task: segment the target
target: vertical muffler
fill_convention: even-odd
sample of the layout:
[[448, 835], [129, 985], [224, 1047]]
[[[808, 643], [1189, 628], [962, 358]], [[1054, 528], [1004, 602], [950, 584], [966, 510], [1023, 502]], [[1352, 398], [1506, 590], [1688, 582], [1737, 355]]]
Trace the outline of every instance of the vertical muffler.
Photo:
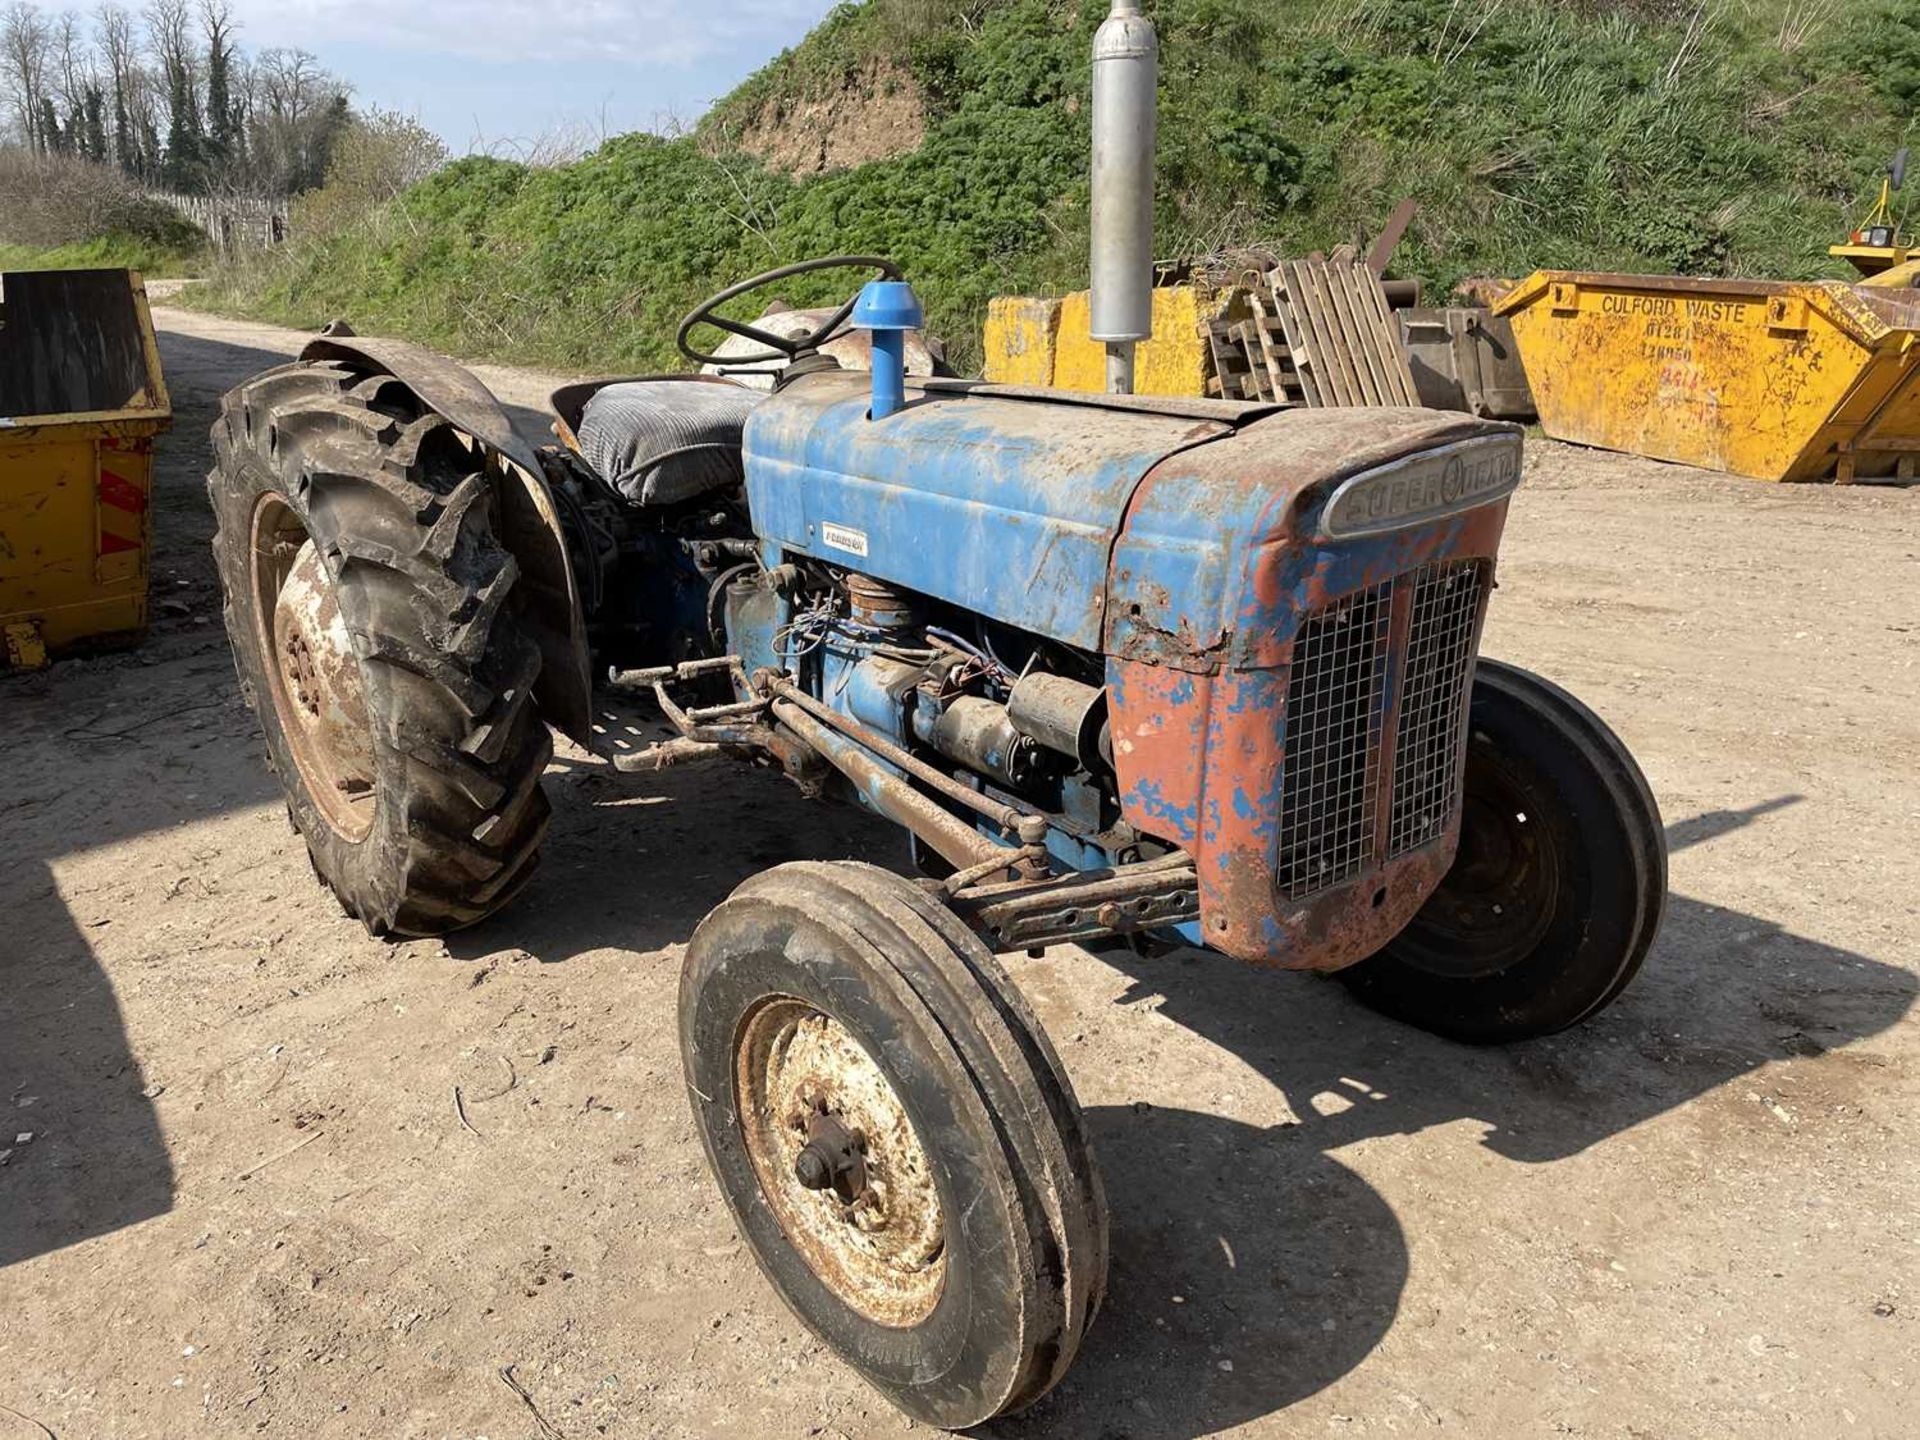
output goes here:
[[1111, 13], [1096, 34], [1093, 50], [1091, 212], [1091, 339], [1106, 343], [1108, 392], [1132, 393], [1135, 343], [1150, 338], [1158, 38], [1151, 22], [1141, 13], [1139, 0], [1113, 0]]

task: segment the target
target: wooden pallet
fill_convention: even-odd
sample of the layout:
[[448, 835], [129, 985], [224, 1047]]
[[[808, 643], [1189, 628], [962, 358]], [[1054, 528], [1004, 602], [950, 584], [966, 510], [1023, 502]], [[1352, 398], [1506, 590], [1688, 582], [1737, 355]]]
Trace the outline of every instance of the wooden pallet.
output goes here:
[[1379, 278], [1345, 246], [1330, 257], [1280, 262], [1262, 287], [1246, 292], [1252, 317], [1213, 320], [1207, 333], [1214, 371], [1208, 393], [1226, 399], [1311, 407], [1419, 405], [1397, 324], [1388, 309]]
[[1277, 317], [1258, 309], [1254, 318], [1214, 321], [1208, 333], [1215, 374], [1209, 380], [1209, 393], [1223, 398], [1281, 405], [1307, 404], [1301, 378], [1296, 370]]
[[1378, 277], [1348, 256], [1337, 253], [1332, 260], [1282, 261], [1269, 276], [1273, 299], [1288, 350], [1309, 406], [1418, 406], [1418, 399], [1396, 324], [1388, 310]]
[[1252, 373], [1249, 355], [1236, 333], [1237, 324], [1224, 319], [1216, 319], [1208, 326], [1208, 340], [1213, 372], [1208, 379], [1208, 391], [1211, 396], [1233, 400], [1257, 400], [1262, 398]]

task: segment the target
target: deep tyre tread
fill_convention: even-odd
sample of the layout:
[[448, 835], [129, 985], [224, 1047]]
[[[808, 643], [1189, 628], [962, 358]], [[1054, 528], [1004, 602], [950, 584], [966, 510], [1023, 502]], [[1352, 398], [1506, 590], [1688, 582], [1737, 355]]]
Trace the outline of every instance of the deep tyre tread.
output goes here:
[[1467, 802], [1493, 782], [1477, 778], [1498, 770], [1527, 790], [1531, 822], [1554, 848], [1556, 881], [1532, 946], [1489, 974], [1444, 974], [1446, 937], [1423, 917], [1449, 901], [1446, 881], [1402, 934], [1377, 954], [1339, 973], [1339, 978], [1371, 1008], [1444, 1036], [1472, 1044], [1506, 1043], [1550, 1034], [1588, 1019], [1620, 996], [1642, 965], [1661, 924], [1667, 892], [1667, 849], [1659, 810], [1644, 776], [1621, 741], [1589, 708], [1560, 687], [1517, 667], [1484, 658], [1478, 662], [1471, 701], [1466, 776]]
[[[509, 903], [533, 875], [550, 813], [539, 779], [551, 757], [551, 737], [531, 702], [541, 656], [515, 605], [517, 567], [497, 536], [481, 461], [442, 417], [421, 411], [403, 383], [329, 362], [292, 364], [266, 372], [226, 395], [212, 432], [216, 463], [207, 483], [219, 528], [213, 544], [225, 591], [224, 612], [243, 693], [261, 719], [271, 766], [282, 779], [293, 824], [306, 840], [314, 870], [371, 933], [398, 936], [441, 934], [480, 921]], [[298, 518], [319, 551], [355, 650], [375, 736], [375, 812], [369, 834], [352, 842], [330, 825], [310, 794], [282, 728], [262, 647], [250, 548], [255, 508], [265, 495], [279, 496]]]
[[[1104, 1288], [1107, 1242], [1104, 1198], [1072, 1091], [1043, 1035], [995, 958], [951, 913], [899, 876], [863, 864], [786, 864], [747, 880], [703, 922], [689, 946], [681, 993], [681, 1041], [691, 1101], [715, 1175], [761, 1266], [801, 1320], [907, 1414], [943, 1428], [961, 1429], [1033, 1403], [1059, 1379], [1077, 1350]], [[910, 1329], [876, 1327], [826, 1287], [780, 1229], [745, 1152], [732, 1072], [738, 1026], [760, 1000], [771, 994], [795, 995], [844, 1023], [888, 1073], [930, 1154], [944, 1202], [948, 1278], [934, 1311]]]

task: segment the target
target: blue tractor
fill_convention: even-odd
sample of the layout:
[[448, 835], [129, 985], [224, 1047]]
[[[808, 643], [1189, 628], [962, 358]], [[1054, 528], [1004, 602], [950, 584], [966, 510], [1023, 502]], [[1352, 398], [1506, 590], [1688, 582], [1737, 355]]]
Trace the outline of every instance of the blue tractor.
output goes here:
[[[1662, 826], [1644, 779], [1608, 728], [1560, 688], [1476, 653], [1522, 443], [1513, 426], [1428, 410], [1309, 410], [1232, 402], [1041, 391], [901, 373], [918, 305], [890, 262], [846, 257], [755, 277], [689, 316], [682, 347], [709, 321], [783, 363], [770, 393], [709, 374], [572, 386], [555, 395], [559, 444], [535, 450], [466, 371], [404, 344], [335, 333], [226, 396], [210, 483], [236, 665], [319, 876], [376, 935], [440, 934], [489, 916], [530, 886], [550, 812], [540, 789], [555, 727], [627, 771], [726, 758], [779, 767], [807, 791], [862, 803], [906, 829], [916, 878], [858, 863], [781, 865], [749, 880], [702, 922], [688, 943], [679, 1010], [687, 1088], [715, 1176], [760, 1264], [801, 1319], [910, 1415], [956, 1429], [1032, 1402], [1061, 1377], [1099, 1304], [1107, 1265], [1103, 1195], [1067, 1075], [995, 953], [1080, 945], [1203, 946], [1260, 965], [1336, 972], [1367, 1004], [1465, 1042], [1513, 1041], [1579, 1022], [1618, 996], [1649, 950], [1666, 893]], [[853, 300], [800, 329], [736, 320], [719, 306], [794, 273], [834, 265], [875, 276]], [[623, 697], [650, 704], [664, 738], [635, 746], [595, 719]], [[842, 367], [848, 322], [871, 339], [870, 371]]]
[[[915, 877], [856, 863], [781, 865], [751, 879], [702, 921], [688, 943], [678, 1008], [687, 1092], [715, 1178], [759, 1264], [801, 1320], [908, 1414], [956, 1430], [1032, 1403], [1062, 1377], [1100, 1304], [1108, 1260], [1103, 1191], [1067, 1075], [996, 954], [1054, 946], [1206, 947], [1259, 965], [1334, 972], [1371, 1006], [1464, 1042], [1520, 1040], [1579, 1022], [1619, 995], [1651, 946], [1666, 896], [1664, 834], [1644, 778], [1608, 728], [1563, 690], [1477, 653], [1521, 444], [1514, 426], [1422, 409], [1318, 409], [1130, 395], [1134, 343], [1149, 335], [1157, 40], [1137, 0], [1116, 0], [1093, 45], [1092, 337], [1107, 343], [1110, 395], [997, 386], [931, 374], [914, 293], [889, 260], [836, 256], [758, 275], [707, 300], [680, 327], [681, 352], [718, 373], [569, 385], [554, 395], [556, 445], [530, 445], [470, 373], [410, 346], [336, 331], [225, 397], [209, 482], [235, 663], [317, 874], [374, 934], [441, 934], [492, 915], [530, 885], [550, 812], [540, 789], [555, 728], [627, 771], [727, 759], [778, 767], [809, 793], [852, 800], [901, 825]], [[837, 310], [741, 317], [755, 291], [830, 268], [871, 277]], [[664, 728], [652, 744], [601, 717], [621, 702], [645, 703]], [[724, 355], [697, 347], [709, 326], [729, 334]]]

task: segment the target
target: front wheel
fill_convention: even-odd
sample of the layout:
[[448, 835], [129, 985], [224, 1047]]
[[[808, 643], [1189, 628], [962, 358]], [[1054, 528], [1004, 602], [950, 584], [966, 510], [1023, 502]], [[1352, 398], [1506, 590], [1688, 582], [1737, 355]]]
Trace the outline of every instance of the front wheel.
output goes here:
[[1105, 1204], [1074, 1097], [1043, 1034], [992, 954], [954, 917], [902, 878], [866, 865], [793, 863], [751, 878], [702, 922], [689, 945], [680, 994], [681, 1045], [689, 1096], [709, 1161], [736, 1222], [764, 1272], [799, 1319], [904, 1412], [935, 1426], [958, 1430], [1032, 1403], [1064, 1374], [1098, 1305], [1106, 1268]]
[[1469, 1043], [1500, 1043], [1545, 1035], [1583, 1021], [1616, 999], [1638, 971], [1658, 930], [1666, 898], [1667, 854], [1660, 814], [1643, 775], [1618, 737], [1586, 706], [1552, 683], [1514, 666], [1483, 659], [1478, 664], [1471, 701], [1460, 843], [1452, 868], [1406, 929], [1379, 953], [1339, 973], [1341, 978], [1367, 1005], [1422, 1028]]

